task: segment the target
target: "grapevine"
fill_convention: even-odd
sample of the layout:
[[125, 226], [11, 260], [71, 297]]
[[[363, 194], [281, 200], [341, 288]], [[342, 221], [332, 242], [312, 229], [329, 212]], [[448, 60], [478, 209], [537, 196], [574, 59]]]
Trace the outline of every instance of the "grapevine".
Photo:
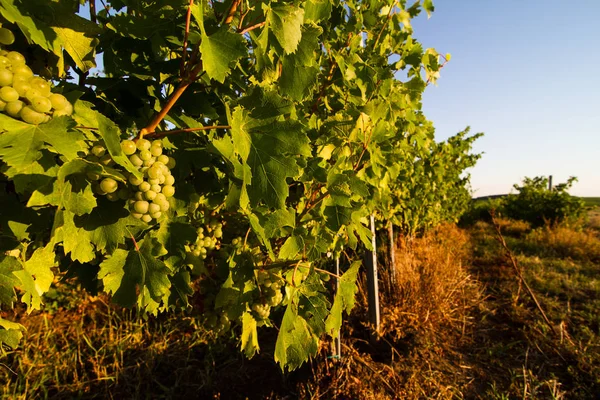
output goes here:
[[[259, 352], [262, 327], [278, 327], [273, 358], [285, 369], [294, 369], [316, 354], [322, 342], [337, 336], [343, 317], [353, 309], [362, 252], [371, 247], [370, 214], [382, 224], [393, 223], [409, 236], [461, 215], [469, 196], [467, 171], [480, 156], [470, 152], [477, 137], [465, 130], [444, 142], [436, 142], [433, 125], [421, 111], [422, 92], [436, 81], [449, 57], [423, 47], [413, 35], [410, 19], [434, 9], [431, 0], [406, 2], [314, 0], [281, 2], [195, 2], [109, 1], [98, 13], [90, 2], [49, 2], [0, 0], [0, 252], [0, 306], [8, 310], [21, 301], [29, 311], [43, 308], [45, 294], [55, 280], [74, 276], [86, 287], [99, 287], [116, 303], [152, 315], [182, 308], [215, 334], [236, 337], [248, 358]], [[16, 348], [25, 331], [19, 323], [0, 318], [0, 339], [3, 345]], [[341, 276], [331, 273], [333, 258], [343, 259]], [[333, 294], [329, 278], [339, 279], [340, 290]], [[94, 274], [77, 274], [78, 267]]]

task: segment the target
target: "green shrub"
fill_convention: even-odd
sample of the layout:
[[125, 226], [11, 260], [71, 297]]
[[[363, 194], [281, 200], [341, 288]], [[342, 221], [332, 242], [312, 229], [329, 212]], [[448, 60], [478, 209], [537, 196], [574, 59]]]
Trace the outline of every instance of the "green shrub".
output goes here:
[[526, 221], [530, 223], [535, 227], [541, 226], [547, 223], [554, 224], [562, 222], [569, 222], [577, 220], [583, 216], [585, 212], [585, 203], [579, 198], [572, 196], [567, 192], [577, 180], [575, 177], [569, 178], [566, 183], [562, 183], [549, 190], [548, 179], [544, 177], [525, 178], [523, 182], [522, 186], [514, 185], [518, 193], [509, 195], [503, 199], [503, 203], [502, 212], [505, 217]]

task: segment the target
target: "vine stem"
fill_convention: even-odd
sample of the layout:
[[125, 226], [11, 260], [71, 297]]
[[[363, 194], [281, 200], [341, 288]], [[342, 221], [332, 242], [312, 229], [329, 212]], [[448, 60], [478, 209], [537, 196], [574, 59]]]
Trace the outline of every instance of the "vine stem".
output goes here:
[[185, 69], [185, 64], [187, 56], [187, 51], [189, 35], [191, 16], [191, 11], [193, 4], [194, 0], [190, 0], [187, 12], [184, 38], [183, 47], [183, 52], [180, 64], [180, 76], [184, 77]]
[[157, 127], [175, 104], [180, 97], [185, 91], [188, 87], [195, 79], [202, 67], [202, 63], [200, 63], [191, 71], [189, 76], [184, 80], [180, 84], [175, 90], [169, 98], [167, 102], [159, 113], [155, 117], [150, 123], [150, 124], [141, 130], [139, 134], [139, 138], [142, 139], [144, 135], [153, 133]]
[[234, 0], [231, 5], [228, 12], [226, 19], [224, 21], [225, 24], [229, 24], [231, 23], [239, 5], [240, 5], [241, 1], [242, 0]]
[[173, 130], [160, 132], [156, 132], [150, 133], [145, 136], [147, 138], [156, 138], [179, 133], [185, 133], [189, 132], [202, 131], [216, 129], [231, 129], [231, 126], [227, 125], [215, 125], [213, 126], [206, 126], [194, 128], [189, 128]]
[[243, 29], [239, 32], [239, 34], [243, 35], [253, 30], [261, 27], [265, 25], [266, 23], [266, 21], [262, 21], [264, 22], [261, 22], [251, 26], [249, 26]]

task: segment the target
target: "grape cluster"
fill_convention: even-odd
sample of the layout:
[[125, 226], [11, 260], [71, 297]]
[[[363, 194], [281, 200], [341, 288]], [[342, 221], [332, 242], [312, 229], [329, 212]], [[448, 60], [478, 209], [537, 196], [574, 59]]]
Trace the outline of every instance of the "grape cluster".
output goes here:
[[257, 281], [259, 286], [260, 296], [259, 301], [251, 305], [251, 307], [254, 314], [259, 320], [264, 320], [268, 319], [272, 307], [279, 305], [283, 300], [283, 294], [281, 290], [283, 286], [283, 278], [273, 272], [265, 270], [259, 270], [257, 273]]
[[[124, 173], [128, 183], [121, 183], [110, 177], [104, 177], [96, 173], [87, 173], [88, 178], [93, 181], [92, 190], [98, 195], [105, 196], [109, 201], [128, 200], [129, 209], [132, 216], [148, 223], [161, 217], [162, 213], [167, 211], [170, 206], [168, 199], [174, 195], [175, 191], [174, 184], [175, 180], [170, 170], [175, 166], [175, 160], [163, 153], [162, 141], [151, 142], [145, 139], [140, 139], [136, 143], [130, 140], [121, 141], [122, 151], [128, 156], [133, 165], [139, 169], [143, 177], [139, 178], [131, 173]], [[113, 166], [115, 163], [103, 144], [99, 143], [93, 146], [87, 158], [88, 161], [97, 162], [108, 167]]]
[[163, 154], [162, 142], [157, 140], [152, 142], [145, 139], [139, 139], [136, 144], [130, 140], [126, 140], [121, 143], [121, 147], [133, 165], [137, 167], [143, 175], [141, 179], [132, 174], [127, 175], [129, 184], [133, 191], [133, 197], [128, 201], [131, 215], [147, 223], [161, 217], [162, 213], [168, 210], [170, 206], [168, 200], [175, 192], [174, 184], [175, 180], [170, 170], [175, 167], [175, 160]]
[[223, 237], [223, 232], [222, 230], [223, 224], [215, 219], [210, 219], [204, 227], [197, 228], [197, 239], [195, 243], [189, 246], [188, 253], [192, 254], [195, 257], [199, 257], [204, 260], [209, 252], [217, 248], [221, 238]]
[[[0, 50], [0, 111], [14, 118], [22, 120], [27, 123], [36, 125], [48, 122], [53, 117], [73, 114], [73, 106], [63, 95], [51, 92], [51, 83], [38, 76], [34, 76], [33, 71], [26, 64], [26, 60], [21, 53], [14, 51]], [[0, 44], [9, 45], [14, 42], [14, 34], [6, 28], [0, 28]]]
[[217, 334], [221, 334], [227, 332], [231, 327], [231, 322], [229, 318], [225, 312], [219, 312], [218, 314], [210, 312], [206, 313], [205, 324], [209, 329]]

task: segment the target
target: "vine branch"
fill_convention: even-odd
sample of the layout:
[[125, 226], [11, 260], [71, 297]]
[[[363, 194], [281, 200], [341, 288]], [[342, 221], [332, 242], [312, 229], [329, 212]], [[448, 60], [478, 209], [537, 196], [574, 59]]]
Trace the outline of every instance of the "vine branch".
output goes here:
[[253, 30], [261, 27], [265, 25], [266, 23], [266, 21], [264, 21], [247, 27], [243, 29], [238, 33], [242, 35], [243, 35]]
[[184, 38], [183, 47], [183, 52], [180, 64], [180, 76], [184, 77], [185, 71], [185, 66], [187, 55], [187, 51], [189, 35], [191, 16], [191, 12], [194, 0], [190, 0], [187, 12]]
[[191, 71], [189, 75], [182, 81], [169, 98], [167, 102], [161, 110], [147, 126], [141, 130], [139, 135], [140, 139], [143, 138], [144, 135], [153, 133], [158, 125], [159, 125], [168, 113], [188, 87], [195, 79], [202, 68], [202, 63], [200, 63]]
[[93, 23], [97, 23], [96, 13], [96, 9], [95, 0], [89, 0], [89, 5], [90, 19]]
[[231, 126], [227, 125], [214, 125], [212, 126], [205, 126], [193, 128], [178, 129], [174, 130], [150, 133], [145, 136], [147, 138], [156, 138], [174, 134], [201, 131], [216, 129], [231, 129]]
[[241, 2], [241, 0], [233, 0], [233, 1], [228, 11], [226, 19], [224, 21], [225, 24], [230, 24], [232, 21], [239, 6]]

